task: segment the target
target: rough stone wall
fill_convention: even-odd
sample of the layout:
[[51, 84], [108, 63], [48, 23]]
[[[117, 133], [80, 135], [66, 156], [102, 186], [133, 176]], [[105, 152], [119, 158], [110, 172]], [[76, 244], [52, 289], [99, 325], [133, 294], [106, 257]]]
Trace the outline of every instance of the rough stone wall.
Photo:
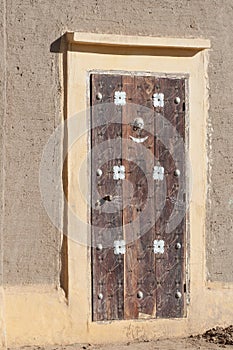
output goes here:
[[[52, 226], [42, 205], [39, 188], [38, 172], [43, 148], [51, 133], [62, 118], [62, 94], [58, 69], [59, 53], [50, 53], [50, 45], [66, 31], [75, 31], [137, 35], [181, 37], [202, 37], [210, 39], [212, 44], [209, 67], [210, 89], [210, 109], [209, 114], [212, 127], [212, 150], [209, 149], [209, 158], [212, 168], [208, 204], [207, 229], [207, 263], [209, 279], [216, 281], [233, 281], [232, 251], [233, 247], [232, 221], [233, 201], [233, 166], [232, 116], [233, 108], [232, 96], [233, 84], [232, 56], [233, 38], [232, 33], [233, 5], [232, 0], [135, 0], [128, 1], [96, 0], [1, 0], [0, 18], [1, 38], [3, 26], [3, 1], [5, 1], [6, 11], [5, 17], [7, 38], [6, 56], [7, 60], [6, 70], [7, 74], [6, 91], [7, 96], [4, 144], [0, 151], [0, 163], [3, 150], [7, 156], [4, 166], [5, 180], [0, 182], [4, 185], [5, 197], [0, 199], [5, 203], [3, 232], [4, 244], [4, 283], [9, 284], [58, 283], [60, 264], [60, 235]], [[1, 48], [0, 78], [1, 100], [0, 106], [1, 120], [0, 129], [3, 124], [3, 108], [4, 82], [2, 73], [4, 66], [3, 53]]]

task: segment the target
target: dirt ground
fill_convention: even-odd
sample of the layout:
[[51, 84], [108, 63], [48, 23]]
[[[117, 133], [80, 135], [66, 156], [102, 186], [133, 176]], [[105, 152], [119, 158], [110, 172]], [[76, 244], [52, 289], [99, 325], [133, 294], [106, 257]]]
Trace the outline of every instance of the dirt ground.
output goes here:
[[203, 334], [195, 337], [191, 337], [183, 339], [179, 339], [159, 340], [147, 342], [148, 341], [123, 344], [96, 345], [88, 344], [79, 344], [56, 346], [41, 346], [14, 348], [8, 350], [145, 350], [181, 350], [185, 349], [190, 350], [200, 349], [202, 350], [229, 349], [233, 349], [233, 325], [225, 328], [219, 327], [214, 328], [207, 331]]
[[[108, 345], [100, 346], [102, 345], [95, 346], [88, 344], [76, 344], [64, 346], [51, 346], [41, 347], [37, 346], [33, 347], [27, 347], [17, 348], [17, 350], [145, 350], [143, 349], [150, 350], [183, 350], [185, 349], [190, 350], [194, 350], [199, 349], [203, 350], [228, 349], [233, 349], [233, 345], [226, 345], [209, 343], [203, 339], [174, 339], [172, 340], [161, 340], [149, 342], [124, 344]], [[16, 350], [16, 348], [14, 349], [11, 348], [10, 350]]]

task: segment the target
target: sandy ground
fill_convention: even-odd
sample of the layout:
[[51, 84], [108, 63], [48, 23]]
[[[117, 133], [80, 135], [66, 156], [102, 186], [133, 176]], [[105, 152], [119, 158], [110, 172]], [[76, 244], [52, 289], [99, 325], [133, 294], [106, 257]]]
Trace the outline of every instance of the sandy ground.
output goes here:
[[[58, 346], [49, 346], [41, 347], [43, 346], [25, 347], [17, 348], [17, 350], [144, 350], [144, 349], [149, 350], [179, 350], [188, 349], [192, 350], [199, 349], [207, 350], [224, 349], [222, 348], [229, 349], [233, 349], [233, 345], [219, 345], [207, 342], [203, 339], [195, 339], [190, 338], [186, 339], [161, 340], [156, 341], [137, 343], [128, 343], [123, 345], [113, 344], [101, 346], [101, 345], [96, 346], [89, 344], [78, 344]], [[16, 348], [12, 348], [9, 350], [16, 350]]]
[[100, 345], [96, 346], [91, 344], [78, 344], [58, 346], [47, 346], [41, 347], [41, 346], [14, 348], [8, 350], [145, 350], [179, 350], [188, 349], [192, 350], [199, 349], [207, 350], [222, 349], [233, 349], [233, 324], [225, 328], [221, 327], [216, 327], [206, 331], [204, 334], [194, 337], [187, 338], [183, 339], [176, 339], [162, 340], [138, 342], [123, 344], [118, 344]]

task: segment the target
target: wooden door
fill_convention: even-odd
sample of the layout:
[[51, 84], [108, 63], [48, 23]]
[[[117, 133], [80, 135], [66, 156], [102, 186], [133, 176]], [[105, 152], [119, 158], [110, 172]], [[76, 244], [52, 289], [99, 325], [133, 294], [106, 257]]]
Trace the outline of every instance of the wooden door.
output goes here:
[[92, 312], [94, 321], [122, 319], [185, 317], [185, 261], [186, 203], [185, 132], [185, 90], [186, 78], [109, 74], [92, 74], [90, 79], [91, 93], [91, 137], [92, 159], [91, 169], [92, 201], [91, 217], [92, 231]]

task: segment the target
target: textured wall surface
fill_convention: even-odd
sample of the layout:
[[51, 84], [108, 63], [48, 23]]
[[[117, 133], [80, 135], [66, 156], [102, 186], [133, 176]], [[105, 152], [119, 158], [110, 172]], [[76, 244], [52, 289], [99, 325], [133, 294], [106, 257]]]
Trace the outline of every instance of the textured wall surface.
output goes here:
[[[1, 195], [0, 200], [0, 286], [2, 285], [3, 279], [3, 249], [2, 245], [3, 241], [3, 217], [4, 219], [3, 211], [4, 205], [3, 184], [3, 170], [4, 148], [3, 146], [4, 142], [4, 138], [3, 131], [4, 125], [5, 95], [5, 90], [4, 86], [5, 82], [5, 22], [4, 24], [5, 18], [5, 13], [4, 15], [5, 7], [3, 1], [1, 0], [0, 5], [0, 44], [2, 49], [0, 51], [0, 116], [1, 120], [0, 125], [0, 191]], [[0, 344], [1, 346], [1, 339]]]
[[[0, 128], [5, 122], [5, 135], [4, 144], [0, 151], [2, 161], [2, 152], [5, 152], [7, 161], [4, 163], [5, 181], [0, 173], [5, 195], [1, 200], [4, 205], [4, 224], [3, 228], [4, 248], [4, 282], [8, 284], [58, 283], [60, 264], [60, 235], [52, 226], [41, 202], [38, 173], [43, 147], [52, 132], [62, 119], [62, 94], [59, 75], [59, 53], [50, 53], [50, 45], [67, 30], [88, 32], [180, 37], [203, 37], [211, 40], [212, 44], [209, 67], [210, 89], [210, 109], [209, 114], [212, 127], [208, 130], [212, 140], [212, 150], [209, 145], [209, 158], [211, 166], [211, 175], [209, 181], [207, 229], [207, 263], [209, 279], [216, 281], [233, 281], [232, 251], [233, 247], [233, 225], [232, 221], [233, 203], [233, 155], [232, 122], [233, 104], [232, 100], [233, 86], [232, 54], [233, 40], [232, 31], [233, 9], [232, 0], [135, 0], [127, 1], [93, 0], [5, 0], [6, 11], [4, 15], [2, 0], [0, 11], [1, 40], [5, 20], [7, 61], [4, 67], [4, 54], [1, 49], [0, 77], [1, 101], [0, 105], [1, 121]], [[4, 80], [3, 70], [7, 72], [6, 91], [7, 99], [5, 121], [3, 112]]]

